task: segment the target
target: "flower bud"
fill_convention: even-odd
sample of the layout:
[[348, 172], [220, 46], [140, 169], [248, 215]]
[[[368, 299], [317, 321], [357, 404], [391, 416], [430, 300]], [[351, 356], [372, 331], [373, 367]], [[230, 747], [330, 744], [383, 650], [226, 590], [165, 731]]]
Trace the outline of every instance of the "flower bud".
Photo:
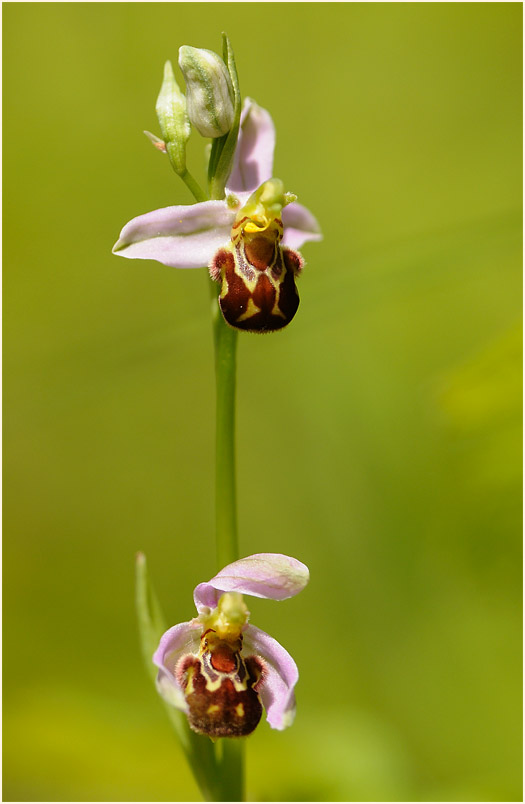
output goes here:
[[190, 135], [191, 129], [186, 107], [186, 98], [177, 85], [171, 64], [168, 60], [165, 64], [163, 83], [157, 100], [156, 109], [158, 119], [167, 152], [174, 170], [179, 174], [183, 174], [186, 170], [186, 143]]
[[202, 136], [216, 138], [222, 136], [228, 132], [232, 126], [234, 117], [233, 96], [233, 88], [228, 70], [222, 59], [211, 50], [182, 46], [179, 51], [179, 65], [186, 81], [187, 105], [188, 112], [191, 122]]

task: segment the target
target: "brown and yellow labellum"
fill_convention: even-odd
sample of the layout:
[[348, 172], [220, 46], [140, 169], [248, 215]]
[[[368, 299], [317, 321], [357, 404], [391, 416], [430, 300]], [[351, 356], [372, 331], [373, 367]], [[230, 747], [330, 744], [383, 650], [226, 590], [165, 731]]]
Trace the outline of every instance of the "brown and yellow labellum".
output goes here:
[[208, 631], [202, 637], [201, 654], [197, 656], [185, 656], [177, 670], [177, 677], [184, 690], [189, 710], [188, 718], [191, 728], [196, 732], [214, 738], [247, 736], [257, 727], [262, 714], [262, 706], [257, 691], [257, 687], [262, 678], [263, 670], [261, 662], [255, 657], [242, 658], [241, 654], [242, 640], [238, 639], [236, 644], [218, 639], [213, 632]]
[[302, 269], [303, 259], [299, 253], [280, 245], [280, 235], [272, 231], [239, 238], [221, 249], [215, 254], [210, 269], [211, 278], [221, 282], [219, 304], [225, 320], [233, 327], [250, 332], [269, 332], [283, 328], [293, 319], [299, 305], [299, 297], [295, 282], [296, 277]]

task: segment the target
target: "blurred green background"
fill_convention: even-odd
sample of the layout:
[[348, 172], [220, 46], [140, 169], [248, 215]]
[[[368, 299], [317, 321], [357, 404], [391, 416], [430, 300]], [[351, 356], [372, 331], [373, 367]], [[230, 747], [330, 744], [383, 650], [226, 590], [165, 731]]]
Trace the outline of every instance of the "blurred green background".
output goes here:
[[[104, 4], [13, 4], [4, 9], [4, 511], [4, 800], [199, 800], [197, 789], [142, 665], [134, 617], [133, 589], [134, 553], [142, 549], [170, 624], [193, 617], [192, 587], [214, 574], [212, 459], [214, 394], [209, 304], [205, 273], [116, 258], [109, 253], [124, 223], [137, 214], [193, 199], [141, 131], [158, 131], [154, 108], [166, 57], [176, 62], [181, 43], [221, 50], [221, 30], [228, 31], [236, 53], [242, 92], [272, 111], [278, 134], [275, 172], [320, 219], [325, 241], [303, 248], [308, 265], [300, 282], [301, 308], [291, 327], [273, 336], [241, 335], [239, 348], [238, 477], [242, 555], [271, 550], [295, 555], [309, 565], [312, 583], [302, 595], [285, 603], [251, 600], [252, 621], [284, 643], [301, 667], [296, 725], [282, 734], [262, 724], [248, 743], [248, 796], [256, 800], [521, 800], [521, 188], [522, 4]], [[203, 178], [202, 139], [192, 135], [188, 163]]]

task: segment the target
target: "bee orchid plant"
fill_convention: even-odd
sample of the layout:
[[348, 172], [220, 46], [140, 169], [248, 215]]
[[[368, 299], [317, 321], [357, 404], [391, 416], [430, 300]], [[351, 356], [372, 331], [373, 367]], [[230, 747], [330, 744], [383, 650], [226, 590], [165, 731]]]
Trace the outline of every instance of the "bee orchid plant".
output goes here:
[[[293, 723], [298, 669], [291, 655], [272, 637], [249, 622], [249, 613], [243, 595], [279, 600], [292, 597], [304, 588], [309, 579], [308, 567], [293, 557], [272, 553], [257, 553], [239, 560], [235, 492], [234, 408], [237, 331], [270, 332], [284, 328], [294, 319], [299, 303], [296, 281], [305, 264], [298, 250], [304, 243], [322, 239], [316, 218], [272, 175], [275, 129], [269, 113], [248, 98], [242, 103], [233, 52], [228, 38], [223, 34], [223, 58], [209, 50], [181, 46], [179, 62], [187, 86], [185, 95], [178, 87], [170, 62], [166, 63], [164, 77], [156, 108], [162, 137], [145, 132], [192, 192], [196, 204], [163, 208], [136, 217], [124, 226], [112, 253], [131, 259], [152, 259], [174, 268], [208, 268], [212, 295], [216, 375], [216, 537], [219, 571], [210, 581], [196, 585], [194, 594], [197, 617], [166, 629], [141, 553], [137, 560], [137, 608], [144, 656], [204, 797], [208, 800], [243, 800], [243, 739], [257, 728], [264, 708], [269, 726], [280, 731]], [[186, 146], [192, 127], [210, 140], [207, 191], [203, 190], [186, 166]]]

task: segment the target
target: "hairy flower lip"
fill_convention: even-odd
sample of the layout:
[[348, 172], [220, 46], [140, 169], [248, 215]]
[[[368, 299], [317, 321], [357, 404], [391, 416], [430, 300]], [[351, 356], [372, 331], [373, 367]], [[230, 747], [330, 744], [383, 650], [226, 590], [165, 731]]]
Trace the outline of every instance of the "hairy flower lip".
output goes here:
[[[153, 211], [134, 218], [125, 225], [112, 253], [131, 259], [152, 259], [174, 268], [202, 268], [208, 266], [217, 250], [229, 241], [231, 229], [238, 207], [234, 208], [226, 201], [208, 201], [186, 206], [172, 206]], [[235, 195], [243, 205], [254, 190], [272, 177], [275, 130], [269, 113], [250, 99], [246, 99], [243, 108], [238, 142], [232, 171], [225, 195]], [[304, 242], [321, 240], [322, 236], [319, 225], [312, 213], [299, 203], [293, 202], [283, 210], [282, 218], [284, 227], [283, 245], [297, 250]]]
[[[259, 553], [229, 564], [208, 582], [197, 585], [194, 591], [194, 599], [199, 615], [214, 608], [222, 592], [234, 591], [267, 599], [282, 600], [298, 594], [307, 585], [309, 578], [308, 568], [298, 560], [286, 555], [271, 553]], [[280, 643], [268, 634], [251, 624], [246, 624], [243, 629], [243, 657], [254, 655], [263, 660], [264, 674], [258, 690], [270, 727], [281, 730], [292, 724], [295, 712], [294, 688], [299, 676], [295, 661]], [[166, 701], [182, 711], [187, 712], [187, 705], [183, 690], [177, 678], [177, 667], [184, 657], [198, 654], [203, 626], [202, 621], [198, 618], [173, 626], [162, 637], [153, 657], [154, 664], [158, 667], [157, 688]]]

